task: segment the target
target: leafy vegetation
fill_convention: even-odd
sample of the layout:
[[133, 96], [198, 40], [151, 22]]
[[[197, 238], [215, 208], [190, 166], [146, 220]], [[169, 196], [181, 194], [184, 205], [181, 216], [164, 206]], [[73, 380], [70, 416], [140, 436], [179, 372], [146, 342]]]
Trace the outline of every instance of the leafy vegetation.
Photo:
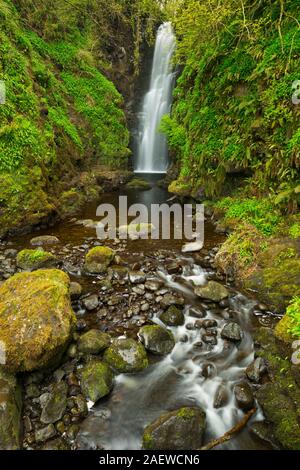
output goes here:
[[291, 320], [291, 325], [290, 330], [289, 332], [295, 337], [299, 337], [300, 339], [300, 297], [294, 297], [291, 302], [287, 309], [286, 314]]
[[183, 71], [178, 80], [174, 95], [175, 102], [171, 117], [164, 118], [162, 126], [177, 157], [180, 170], [179, 181], [187, 181], [195, 188], [203, 187], [207, 196], [212, 197], [220, 195], [229, 176], [233, 174], [243, 176], [245, 193], [259, 197], [271, 193], [277, 206], [285, 212], [297, 212], [299, 203], [299, 178], [300, 156], [299, 125], [299, 107], [292, 103], [293, 85], [299, 78], [300, 26], [298, 17], [299, 0], [272, 0], [268, 2], [255, 2], [251, 0], [227, 0], [220, 2], [213, 0], [202, 2], [198, 0], [169, 0], [167, 10], [174, 23], [178, 38], [178, 45], [175, 60], [183, 65]]

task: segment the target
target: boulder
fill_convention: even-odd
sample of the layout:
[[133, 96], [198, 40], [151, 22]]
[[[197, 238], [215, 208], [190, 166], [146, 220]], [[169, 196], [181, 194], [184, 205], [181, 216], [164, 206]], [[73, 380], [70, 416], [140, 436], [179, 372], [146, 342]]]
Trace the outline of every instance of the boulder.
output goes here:
[[202, 446], [206, 423], [206, 417], [205, 413], [201, 408], [193, 407], [187, 407], [164, 414], [146, 428], [143, 435], [143, 448], [147, 450], [199, 450]]
[[66, 349], [72, 336], [76, 323], [76, 318], [70, 303], [69, 287], [70, 283], [69, 277], [64, 272], [57, 270], [39, 270], [31, 273], [20, 273], [13, 276], [0, 287], [0, 342], [4, 345], [5, 359], [5, 367], [13, 372], [19, 372], [30, 371], [50, 366], [58, 362]]
[[108, 365], [104, 363], [97, 360], [90, 360], [79, 372], [80, 382], [83, 393], [86, 399], [90, 400], [95, 403], [100, 399], [109, 394], [112, 389], [113, 385], [113, 380], [114, 376], [112, 371]]
[[111, 343], [111, 339], [110, 335], [99, 330], [93, 329], [85, 333], [81, 336], [78, 341], [78, 351], [85, 354], [98, 354], [102, 351], [109, 347], [110, 343]]
[[21, 389], [16, 378], [12, 375], [1, 368], [0, 371], [0, 450], [18, 450], [20, 447], [21, 425], [21, 418], [22, 400]]
[[91, 249], [86, 255], [84, 268], [87, 273], [94, 274], [99, 274], [107, 271], [107, 269], [114, 259], [115, 255], [114, 251], [108, 247], [102, 246], [98, 246]]
[[210, 281], [204, 286], [197, 286], [194, 290], [195, 294], [199, 297], [214, 302], [219, 302], [227, 298], [228, 298], [229, 294], [228, 290], [221, 284], [215, 281]]
[[115, 370], [120, 373], [131, 373], [140, 371], [144, 369], [148, 366], [148, 361], [146, 352], [143, 345], [132, 339], [118, 339], [114, 340], [110, 347], [105, 351], [104, 356], [104, 360]]
[[170, 307], [159, 316], [160, 320], [165, 324], [169, 326], [179, 326], [184, 324], [185, 318], [182, 309], [180, 309], [174, 305], [171, 305]]
[[99, 303], [99, 299], [97, 295], [95, 294], [93, 294], [83, 299], [83, 304], [85, 308], [89, 311], [95, 310], [98, 307]]
[[45, 236], [41, 236], [35, 237], [30, 240], [30, 244], [33, 246], [53, 245], [60, 243], [60, 241], [57, 237], [48, 235], [43, 235]]
[[237, 342], [241, 341], [243, 337], [243, 333], [240, 326], [237, 323], [233, 322], [229, 322], [227, 323], [226, 323], [221, 332], [221, 337], [228, 340], [233, 342]]
[[41, 422], [45, 424], [50, 424], [59, 421], [62, 417], [66, 409], [67, 403], [67, 385], [63, 382], [54, 385], [49, 395], [45, 401], [42, 411], [41, 418]]
[[138, 336], [141, 341], [144, 345], [146, 350], [147, 350], [154, 354], [161, 355], [165, 355], [170, 353], [173, 349], [175, 345], [175, 340], [173, 336], [172, 332], [158, 325], [148, 325], [143, 327], [139, 331]]
[[76, 300], [77, 299], [81, 296], [82, 292], [82, 287], [79, 283], [75, 282], [71, 282], [70, 285], [70, 295], [72, 300]]
[[266, 363], [264, 359], [260, 357], [258, 357], [247, 367], [246, 371], [246, 375], [247, 377], [250, 381], [255, 383], [259, 383], [262, 377], [267, 371], [267, 367]]
[[132, 284], [140, 284], [145, 282], [146, 280], [146, 276], [144, 272], [138, 271], [133, 271], [129, 272], [129, 279]]
[[234, 386], [234, 393], [237, 404], [241, 409], [245, 411], [249, 411], [254, 405], [254, 398], [252, 390], [250, 386], [247, 382], [243, 381]]
[[35, 250], [26, 249], [21, 251], [17, 254], [16, 263], [18, 267], [25, 271], [32, 271], [43, 268], [51, 268], [56, 267], [59, 263], [58, 258], [51, 253], [46, 252], [39, 249]]

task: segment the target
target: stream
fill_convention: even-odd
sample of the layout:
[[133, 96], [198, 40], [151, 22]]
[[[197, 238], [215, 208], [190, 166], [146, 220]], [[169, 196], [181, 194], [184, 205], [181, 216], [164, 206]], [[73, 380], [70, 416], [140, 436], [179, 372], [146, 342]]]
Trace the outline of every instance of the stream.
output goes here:
[[[141, 292], [134, 292], [126, 280], [119, 278], [112, 268], [108, 275], [87, 276], [81, 271], [85, 253], [95, 245], [100, 244], [96, 237], [95, 229], [89, 221], [95, 218], [97, 204], [90, 204], [77, 217], [59, 224], [51, 229], [39, 231], [38, 235], [53, 235], [59, 238], [60, 244], [48, 249], [62, 259], [62, 269], [83, 286], [83, 296], [73, 306], [81, 329], [85, 331], [96, 327], [117, 337], [135, 337], [141, 325], [151, 322], [162, 324], [157, 316], [161, 311], [160, 298], [167, 293], [179, 295], [184, 299], [184, 325], [171, 328], [177, 342], [172, 352], [165, 357], [150, 356], [150, 366], [142, 373], [117, 375], [113, 392], [90, 409], [89, 416], [81, 423], [75, 446], [80, 449], [140, 449], [143, 428], [164, 412], [184, 406], [199, 405], [205, 410], [207, 418], [205, 442], [222, 435], [242, 419], [244, 412], [237, 407], [233, 392], [234, 385], [245, 377], [245, 368], [254, 360], [254, 349], [252, 334], [259, 321], [266, 325], [269, 317], [262, 312], [257, 318], [257, 301], [237, 291], [232, 282], [226, 285], [230, 291], [230, 302], [219, 305], [198, 298], [194, 293], [194, 285], [202, 285], [208, 280], [214, 279], [219, 280], [214, 269], [214, 256], [224, 237], [215, 232], [212, 223], [207, 219], [205, 226], [205, 245], [201, 252], [192, 254], [181, 254], [182, 240], [158, 240], [108, 241], [107, 244], [115, 249], [129, 269], [144, 271], [148, 280], [159, 280], [159, 288], [154, 292], [146, 292], [141, 284]], [[129, 204], [138, 202], [147, 205], [164, 203], [170, 196], [166, 190], [155, 185], [160, 176], [150, 175], [152, 189], [148, 191], [138, 191], [121, 189], [119, 193], [104, 194], [100, 202], [110, 202], [117, 207], [119, 195], [127, 195]], [[232, 449], [265, 449], [266, 447], [246, 429], [229, 442], [217, 448]], [[221, 338], [220, 331], [229, 319], [239, 323], [244, 335], [241, 343], [233, 343]], [[15, 237], [0, 247], [20, 250], [30, 246], [31, 234]], [[85, 309], [83, 303], [84, 298], [95, 293], [100, 296], [99, 310], [90, 312]], [[197, 327], [197, 320], [211, 321], [209, 328]], [[259, 410], [251, 421], [257, 421], [264, 418]], [[217, 390], [221, 391], [221, 405], [216, 405]], [[112, 287], [106, 288], [103, 283], [108, 276]]]

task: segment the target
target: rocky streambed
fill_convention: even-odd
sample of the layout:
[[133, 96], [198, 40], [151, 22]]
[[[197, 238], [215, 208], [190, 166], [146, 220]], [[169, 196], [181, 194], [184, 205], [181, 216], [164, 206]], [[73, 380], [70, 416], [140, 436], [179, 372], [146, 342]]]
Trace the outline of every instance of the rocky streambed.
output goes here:
[[[229, 442], [218, 447], [226, 449], [265, 449], [282, 446], [278, 429], [281, 419], [276, 421], [267, 406], [269, 389], [278, 368], [263, 351], [268, 351], [273, 339], [270, 328], [276, 318], [265, 306], [235, 288], [234, 279], [226, 279], [215, 271], [214, 259], [222, 240], [207, 220], [206, 245], [198, 254], [181, 253], [182, 241], [108, 241], [104, 246], [96, 237], [93, 221], [96, 207], [90, 206], [79, 218], [70, 220], [38, 236], [29, 235], [1, 242], [0, 247], [0, 272], [2, 279], [0, 289], [0, 340], [4, 346], [6, 368], [1, 370], [0, 384], [2, 409], [0, 413], [0, 448], [52, 449], [199, 449], [213, 439], [218, 438], [242, 420], [253, 409], [253, 415], [247, 426]], [[128, 191], [129, 199], [147, 204], [163, 202], [167, 196], [165, 191], [156, 187], [141, 193]], [[254, 340], [258, 326], [265, 327], [259, 339]], [[297, 444], [297, 422], [293, 421], [295, 439], [291, 445]], [[116, 202], [116, 194], [107, 194], [107, 201]]]

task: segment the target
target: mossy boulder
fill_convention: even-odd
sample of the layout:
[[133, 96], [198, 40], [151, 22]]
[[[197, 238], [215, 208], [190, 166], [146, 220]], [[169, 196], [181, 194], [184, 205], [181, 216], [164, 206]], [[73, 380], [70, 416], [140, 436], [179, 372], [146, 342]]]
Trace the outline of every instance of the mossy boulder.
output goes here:
[[143, 345], [132, 339], [117, 339], [112, 342], [110, 347], [105, 351], [104, 356], [104, 360], [115, 370], [120, 373], [132, 373], [140, 371], [144, 369], [148, 366], [148, 360], [146, 352]]
[[213, 281], [209, 281], [205, 286], [197, 286], [194, 290], [195, 294], [199, 297], [205, 299], [215, 302], [219, 302], [229, 297], [229, 293], [227, 289], [221, 284], [217, 282]]
[[175, 306], [176, 305], [171, 305], [170, 307], [159, 316], [160, 320], [166, 325], [171, 326], [178, 326], [183, 325], [185, 320], [184, 315], [182, 309]]
[[133, 178], [126, 186], [127, 189], [142, 190], [150, 190], [151, 188], [151, 184], [145, 180], [141, 178]]
[[292, 318], [286, 314], [283, 317], [277, 324], [274, 331], [276, 337], [280, 340], [286, 343], [291, 343], [297, 339], [290, 333], [290, 332], [292, 325]]
[[61, 419], [66, 409], [67, 405], [67, 385], [63, 381], [54, 385], [52, 388], [48, 398], [45, 402], [42, 411], [41, 418], [41, 422], [45, 424], [55, 423]]
[[172, 332], [158, 325], [146, 325], [139, 330], [138, 336], [144, 345], [146, 350], [147, 350], [154, 354], [161, 355], [165, 355], [170, 353], [173, 349], [175, 345], [175, 340]]
[[111, 343], [111, 339], [110, 335], [99, 330], [93, 329], [85, 333], [81, 336], [78, 341], [78, 351], [85, 354], [98, 354], [102, 351], [109, 347], [110, 343]]
[[58, 258], [51, 253], [41, 250], [37, 249], [37, 250], [24, 249], [17, 254], [16, 262], [17, 266], [23, 270], [28, 271], [33, 271], [38, 269], [47, 268], [51, 268], [56, 267], [59, 263]]
[[46, 367], [58, 361], [64, 352], [71, 338], [76, 322], [76, 317], [71, 307], [69, 291], [70, 279], [62, 270], [37, 270], [31, 273], [20, 273], [15, 275], [0, 286], [0, 340], [4, 346], [6, 358], [5, 367], [13, 372], [29, 371]]
[[179, 180], [175, 180], [169, 185], [168, 190], [169, 192], [181, 197], [186, 197], [190, 195], [192, 190], [192, 188], [190, 184], [188, 182]]
[[206, 424], [206, 414], [201, 408], [195, 407], [186, 407], [164, 414], [144, 429], [143, 440], [143, 449], [150, 450], [198, 450], [202, 447]]
[[100, 399], [109, 394], [112, 389], [113, 385], [113, 380], [114, 376], [112, 371], [109, 366], [105, 363], [101, 362], [97, 360], [90, 360], [79, 372], [80, 382], [83, 393], [87, 399], [95, 403]]
[[86, 255], [84, 268], [87, 273], [93, 274], [97, 274], [101, 273], [106, 272], [108, 267], [113, 261], [115, 257], [115, 252], [108, 247], [102, 246], [98, 246], [91, 249]]
[[22, 401], [21, 388], [15, 376], [7, 372], [2, 368], [0, 368], [0, 450], [16, 450], [20, 448], [21, 426], [21, 419]]

